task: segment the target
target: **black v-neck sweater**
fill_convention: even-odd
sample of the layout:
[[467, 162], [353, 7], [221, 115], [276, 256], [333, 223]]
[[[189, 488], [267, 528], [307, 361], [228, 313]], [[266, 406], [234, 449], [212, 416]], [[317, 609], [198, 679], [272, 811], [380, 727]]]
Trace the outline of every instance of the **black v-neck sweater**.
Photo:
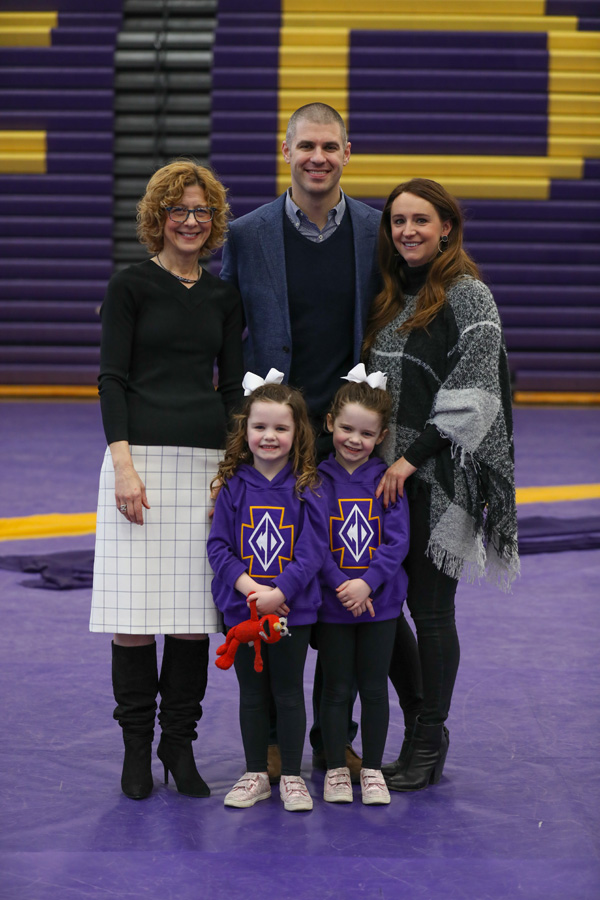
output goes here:
[[[224, 445], [228, 415], [242, 397], [243, 368], [241, 342], [242, 326], [242, 307], [237, 289], [204, 270], [199, 281], [189, 289], [149, 260], [118, 273], [111, 278], [102, 307], [102, 334], [99, 388], [103, 421], [107, 442], [126, 440], [131, 444], [199, 447], [218, 449]], [[219, 388], [214, 390], [213, 375], [215, 359], [219, 369]]]
[[292, 354], [289, 383], [303, 389], [309, 412], [320, 424], [329, 408], [333, 396], [340, 385], [340, 378], [348, 372], [353, 363], [355, 306], [355, 271], [352, 223], [348, 208], [335, 233], [322, 242], [311, 241], [297, 232], [284, 212], [284, 239], [288, 300], [292, 338]]

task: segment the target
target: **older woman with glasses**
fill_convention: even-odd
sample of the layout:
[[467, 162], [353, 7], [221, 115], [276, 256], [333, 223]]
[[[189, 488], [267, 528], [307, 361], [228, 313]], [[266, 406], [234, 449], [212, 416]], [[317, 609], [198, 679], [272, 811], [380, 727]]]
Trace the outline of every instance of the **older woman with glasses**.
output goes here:
[[[222, 624], [211, 597], [212, 574], [205, 553], [210, 504], [210, 481], [216, 476], [230, 413], [242, 395], [242, 309], [237, 290], [200, 267], [200, 257], [224, 243], [229, 213], [225, 189], [210, 171], [189, 160], [177, 160], [154, 173], [138, 206], [138, 236], [152, 257], [115, 274], [110, 281], [102, 307], [102, 335], [99, 386], [103, 423], [108, 444], [100, 479], [94, 579], [90, 631], [113, 633], [112, 671], [116, 718], [122, 728], [125, 750], [121, 786], [128, 798], [143, 799], [152, 792], [151, 755], [158, 692], [161, 736], [157, 751], [167, 783], [169, 770], [180, 793], [206, 798], [211, 792], [197, 770], [192, 748], [207, 682], [208, 633], [221, 631]], [[160, 676], [157, 669], [156, 633], [165, 635]], [[218, 389], [213, 384], [214, 362], [218, 365]]]

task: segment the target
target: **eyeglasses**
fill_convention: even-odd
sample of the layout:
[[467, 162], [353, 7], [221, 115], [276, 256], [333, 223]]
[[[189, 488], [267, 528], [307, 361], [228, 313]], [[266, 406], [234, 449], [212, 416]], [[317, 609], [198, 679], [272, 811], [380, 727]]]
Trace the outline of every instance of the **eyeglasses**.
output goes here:
[[216, 207], [206, 207], [188, 208], [180, 206], [165, 207], [169, 217], [172, 221], [178, 224], [182, 224], [186, 222], [191, 213], [198, 224], [211, 221], [217, 209]]

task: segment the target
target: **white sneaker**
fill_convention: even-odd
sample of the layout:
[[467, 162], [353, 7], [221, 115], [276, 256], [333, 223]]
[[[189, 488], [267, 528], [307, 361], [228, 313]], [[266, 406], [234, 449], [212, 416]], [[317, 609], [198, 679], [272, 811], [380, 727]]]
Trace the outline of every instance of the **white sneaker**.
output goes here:
[[280, 781], [280, 795], [283, 802], [285, 810], [292, 811], [299, 811], [312, 810], [313, 806], [313, 802], [303, 778], [296, 776], [288, 776], [282, 775]]
[[363, 805], [384, 805], [390, 803], [390, 795], [381, 770], [368, 769], [362, 768], [360, 772], [360, 781]]
[[224, 798], [224, 805], [230, 807], [244, 808], [253, 806], [258, 801], [268, 799], [271, 795], [271, 789], [267, 772], [246, 772], [236, 783]]
[[326, 773], [324, 784], [324, 800], [328, 802], [339, 803], [349, 803], [353, 801], [353, 796], [350, 772], [349, 767], [339, 767], [341, 768], [329, 769]]

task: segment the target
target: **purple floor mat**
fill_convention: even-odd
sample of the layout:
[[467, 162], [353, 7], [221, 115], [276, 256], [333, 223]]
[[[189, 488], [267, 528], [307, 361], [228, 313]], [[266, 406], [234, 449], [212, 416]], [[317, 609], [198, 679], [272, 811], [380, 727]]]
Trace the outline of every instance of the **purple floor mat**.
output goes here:
[[563, 552], [571, 550], [588, 550], [600, 548], [600, 516], [590, 516], [571, 519], [565, 519], [553, 517], [532, 516], [519, 518], [519, 553], [522, 555], [540, 553]]
[[38, 574], [39, 578], [20, 581], [19, 583], [25, 587], [40, 588], [51, 590], [69, 590], [92, 587], [93, 577], [94, 550], [71, 550], [41, 555], [14, 555], [0, 556], [0, 568], [30, 574]]

